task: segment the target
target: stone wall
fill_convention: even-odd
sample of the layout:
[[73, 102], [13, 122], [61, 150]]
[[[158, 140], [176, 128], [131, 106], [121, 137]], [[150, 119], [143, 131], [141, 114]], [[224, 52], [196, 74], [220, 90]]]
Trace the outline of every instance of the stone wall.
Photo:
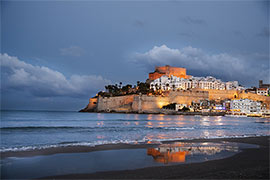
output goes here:
[[130, 112], [132, 110], [131, 108], [134, 98], [135, 95], [126, 95], [126, 96], [108, 97], [99, 97], [98, 100], [97, 111], [104, 111], [108, 112], [115, 111], [119, 112], [126, 111]]
[[239, 98], [244, 99], [246, 98], [249, 99], [256, 101], [263, 101], [261, 102], [266, 103], [266, 106], [269, 110], [270, 108], [270, 98], [269, 96], [265, 96], [259, 95], [252, 93], [240, 93], [239, 96]]
[[206, 89], [198, 89], [196, 90], [205, 91], [209, 93], [209, 100], [218, 100], [231, 99], [238, 98], [240, 92], [236, 90], [222, 90]]
[[150, 96], [144, 95], [136, 96], [134, 97], [134, 101], [132, 105], [132, 110], [136, 112], [147, 112], [145, 113], [154, 112], [158, 113], [163, 106], [173, 103], [191, 105], [192, 101], [198, 101], [204, 99], [208, 99], [208, 92], [190, 91], [177, 91], [173, 92], [173, 91], [167, 96]]
[[267, 108], [270, 109], [270, 97], [264, 96], [259, 95], [251, 93], [247, 93], [234, 90], [203, 90], [198, 89], [190, 91], [172, 91], [166, 96], [158, 96], [136, 95], [131, 95], [112, 97], [105, 97], [91, 98], [87, 107], [85, 111], [92, 111], [93, 109], [98, 112], [103, 111], [109, 112], [113, 111], [118, 112], [122, 112], [157, 113], [161, 112], [161, 108], [166, 105], [173, 103], [191, 105], [192, 101], [199, 102], [197, 101], [205, 99], [214, 100], [235, 99], [246, 98], [257, 101], [261, 101], [267, 104]]

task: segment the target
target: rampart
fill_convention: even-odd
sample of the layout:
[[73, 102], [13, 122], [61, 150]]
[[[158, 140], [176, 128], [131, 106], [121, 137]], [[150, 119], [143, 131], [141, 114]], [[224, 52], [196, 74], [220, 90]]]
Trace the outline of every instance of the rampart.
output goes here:
[[160, 109], [164, 106], [172, 103], [183, 104], [191, 105], [192, 101], [198, 101], [202, 99], [208, 99], [208, 92], [198, 91], [177, 91], [173, 92], [173, 91], [167, 96], [150, 96], [144, 95], [136, 96], [134, 97], [134, 101], [132, 105], [132, 110], [136, 112], [143, 113], [155, 113], [160, 112]]
[[194, 89], [191, 91], [171, 91], [167, 96], [163, 96], [159, 95], [157, 96], [151, 95], [153, 96], [143, 95], [131, 95], [112, 97], [103, 97], [99, 96], [98, 98], [90, 98], [88, 106], [83, 111], [92, 111], [103, 112], [101, 111], [110, 112], [127, 112], [150, 113], [160, 113], [163, 106], [173, 103], [191, 105], [192, 101], [199, 102], [197, 101], [206, 99], [211, 100], [240, 99], [247, 98], [256, 101], [261, 101], [266, 103], [268, 110], [270, 107], [270, 97], [264, 96], [259, 95], [251, 93], [245, 93], [244, 91], [228, 90], [208, 90]]
[[205, 91], [209, 93], [209, 100], [219, 100], [230, 99], [234, 99], [239, 97], [239, 94], [240, 92], [236, 90], [222, 90], [206, 89], [194, 89], [200, 91]]
[[134, 98], [135, 95], [126, 95], [126, 96], [108, 97], [100, 97], [98, 98], [97, 109], [98, 113], [100, 111], [112, 112], [110, 111], [125, 112], [129, 112], [133, 110], [131, 109]]
[[154, 80], [161, 77], [161, 76], [165, 75], [169, 77], [172, 75], [182, 78], [189, 78], [192, 76], [186, 75], [186, 69], [184, 68], [176, 67], [172, 67], [167, 65], [165, 66], [159, 66], [155, 67], [155, 72], [149, 73], [149, 78], [150, 80]]

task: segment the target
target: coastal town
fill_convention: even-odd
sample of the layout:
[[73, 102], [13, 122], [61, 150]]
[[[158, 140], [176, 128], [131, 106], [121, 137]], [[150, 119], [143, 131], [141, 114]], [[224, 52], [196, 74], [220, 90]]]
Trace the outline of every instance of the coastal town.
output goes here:
[[148, 79], [144, 82], [138, 81], [136, 85], [133, 86], [129, 84], [124, 85], [120, 82], [119, 84], [105, 86], [106, 91], [99, 91], [95, 97], [89, 99], [89, 103], [85, 109], [81, 110], [83, 112], [107, 112], [142, 113], [180, 114], [187, 115], [222, 115], [247, 116], [268, 117], [270, 114], [270, 84], [264, 84], [262, 80], [259, 80], [258, 87], [246, 88], [238, 84], [238, 81], [232, 81], [224, 82], [211, 76], [203, 77], [196, 77], [186, 74], [186, 69], [181, 67], [174, 67], [167, 65], [166, 66], [156, 67], [154, 72], [149, 73]]

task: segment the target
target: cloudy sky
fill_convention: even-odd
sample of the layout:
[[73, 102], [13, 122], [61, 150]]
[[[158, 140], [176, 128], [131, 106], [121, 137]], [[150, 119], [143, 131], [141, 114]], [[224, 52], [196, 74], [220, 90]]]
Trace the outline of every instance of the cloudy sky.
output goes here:
[[195, 76], [204, 76], [211, 75], [225, 81], [238, 80], [240, 84], [248, 87], [253, 86], [258, 86], [258, 80], [261, 79], [269, 83], [269, 1], [244, 0], [238, 1], [175, 1], [132, 1], [128, 2], [118, 1], [71, 1], [67, 2], [37, 1], [1, 1], [1, 50], [0, 54], [1, 66], [1, 109], [70, 110], [78, 110], [86, 106], [89, 97], [95, 95], [98, 90], [102, 90], [106, 84], [121, 82], [135, 84], [137, 80], [145, 81], [156, 65], [169, 65], [187, 68], [187, 74]]

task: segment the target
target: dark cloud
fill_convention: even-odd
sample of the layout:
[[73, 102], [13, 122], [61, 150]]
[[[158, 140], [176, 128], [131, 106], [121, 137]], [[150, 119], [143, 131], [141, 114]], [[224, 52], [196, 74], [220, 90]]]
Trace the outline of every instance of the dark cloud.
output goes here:
[[206, 25], [207, 24], [205, 20], [199, 18], [195, 18], [188, 16], [184, 16], [186, 17], [181, 17], [180, 20], [180, 22], [187, 24], [204, 25]]
[[150, 50], [144, 53], [135, 53], [132, 61], [142, 66], [147, 68], [147, 71], [153, 71], [154, 67], [157, 66], [169, 65], [188, 68], [187, 69], [188, 74], [195, 76], [204, 76], [211, 75], [221, 79], [225, 81], [234, 80], [238, 80], [242, 84], [247, 86], [256, 85], [258, 80], [261, 79], [268, 81], [269, 69], [269, 61], [266, 60], [259, 63], [253, 58], [257, 56], [263, 59], [263, 55], [245, 56], [233, 56], [227, 53], [209, 54], [200, 49], [189, 46], [182, 49], [174, 49], [170, 48], [165, 45], [160, 46], [155, 46]]
[[1, 85], [1, 90], [5, 91], [10, 90], [24, 91], [33, 95], [37, 97], [52, 97], [61, 96], [74, 97], [87, 96], [100, 90], [104, 89], [104, 85], [112, 83], [111, 81], [103, 78], [102, 76], [92, 75], [73, 75], [69, 78], [65, 77], [62, 73], [43, 66], [34, 66], [18, 59], [17, 57], [13, 57], [6, 54], [0, 54], [1, 68], [1, 74], [2, 78]]

